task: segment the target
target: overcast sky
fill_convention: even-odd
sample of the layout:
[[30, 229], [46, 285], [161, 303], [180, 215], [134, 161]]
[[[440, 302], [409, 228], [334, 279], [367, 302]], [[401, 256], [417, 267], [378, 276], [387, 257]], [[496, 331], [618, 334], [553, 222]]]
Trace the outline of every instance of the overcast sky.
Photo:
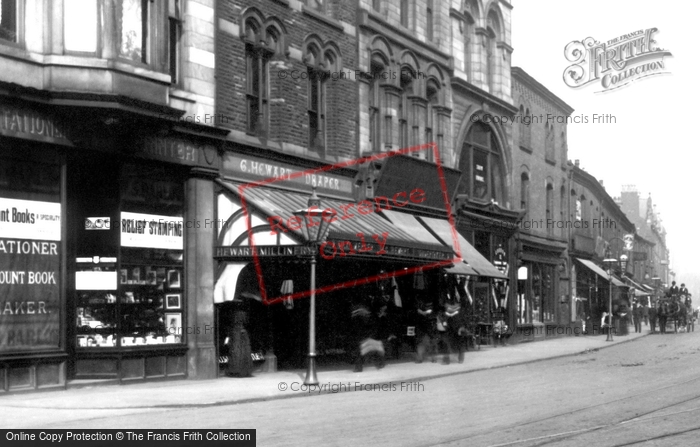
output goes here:
[[[692, 3], [673, 0], [664, 2], [644, 0], [588, 0], [584, 2], [567, 0], [513, 0], [512, 25], [513, 66], [519, 66], [573, 108], [573, 115], [589, 116], [588, 124], [568, 124], [569, 160], [579, 159], [583, 169], [604, 182], [607, 192], [614, 197], [620, 196], [621, 185], [636, 185], [643, 198], [650, 193], [668, 233], [667, 244], [671, 251], [671, 262], [678, 282], [685, 282], [695, 297], [700, 296], [700, 274], [695, 267], [698, 258], [696, 228], [700, 220], [700, 204], [696, 202], [699, 176], [696, 136], [699, 130], [697, 81], [691, 80], [700, 73], [698, 42], [691, 38], [697, 16], [687, 6]], [[563, 72], [571, 63], [565, 58], [564, 49], [568, 43], [590, 37], [602, 42], [639, 30], [658, 27], [655, 34], [656, 46], [671, 52], [673, 56], [664, 58], [666, 75], [652, 76], [611, 92], [600, 93], [600, 82], [575, 89], [564, 84]], [[591, 118], [593, 114], [612, 114], [617, 122], [609, 124], [593, 124]]]

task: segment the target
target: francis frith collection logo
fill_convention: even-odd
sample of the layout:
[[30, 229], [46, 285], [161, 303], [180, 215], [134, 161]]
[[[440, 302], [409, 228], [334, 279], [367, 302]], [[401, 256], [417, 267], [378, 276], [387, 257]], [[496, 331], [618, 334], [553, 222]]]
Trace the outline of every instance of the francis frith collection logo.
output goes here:
[[565, 58], [573, 64], [566, 68], [563, 74], [564, 81], [569, 87], [576, 88], [582, 87], [598, 81], [603, 89], [595, 93], [611, 91], [628, 85], [634, 81], [656, 75], [669, 73], [666, 69], [663, 57], [673, 55], [668, 51], [657, 47], [654, 38], [657, 28], [639, 30], [602, 42], [590, 37], [580, 41], [572, 41], [565, 48]]

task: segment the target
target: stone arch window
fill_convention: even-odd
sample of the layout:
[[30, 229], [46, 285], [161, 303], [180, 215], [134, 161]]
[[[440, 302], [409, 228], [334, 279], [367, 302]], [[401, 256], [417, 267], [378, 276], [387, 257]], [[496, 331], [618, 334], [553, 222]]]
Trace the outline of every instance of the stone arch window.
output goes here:
[[566, 219], [566, 211], [567, 207], [566, 202], [566, 189], [563, 184], [560, 189], [560, 211], [559, 216], [561, 228], [561, 233], [560, 235], [563, 240], [566, 236], [566, 224], [564, 223]]
[[545, 158], [547, 161], [554, 162], [555, 160], [555, 150], [554, 129], [554, 125], [551, 123], [545, 123]]
[[333, 71], [339, 70], [339, 56], [331, 44], [323, 44], [317, 36], [312, 36], [307, 39], [304, 54], [304, 61], [307, 67], [308, 139], [309, 149], [322, 155], [326, 152], [328, 132], [327, 119], [327, 97], [328, 81]]
[[[440, 104], [440, 84], [438, 80], [431, 77], [426, 84], [426, 97], [427, 101], [425, 131], [425, 142], [428, 143], [436, 142], [439, 150], [443, 150], [441, 146], [443, 137], [442, 128], [440, 124], [440, 119], [437, 115], [436, 107]], [[433, 161], [433, 150], [427, 150], [427, 158], [429, 161]]]
[[562, 130], [560, 134], [560, 146], [561, 162], [562, 166], [565, 166], [568, 158], [567, 148], [567, 144], [565, 130]]
[[417, 127], [417, 121], [411, 112], [411, 102], [410, 97], [414, 94], [415, 84], [416, 72], [412, 67], [406, 66], [402, 66], [400, 73], [400, 78], [399, 82], [400, 90], [400, 94], [397, 111], [399, 127], [399, 147], [402, 149], [411, 146], [411, 138], [409, 134], [414, 127]]
[[434, 39], [434, 27], [433, 4], [433, 0], [426, 0], [426, 40], [431, 43]]
[[487, 17], [486, 56], [487, 55], [486, 67], [487, 82], [489, 87], [489, 91], [493, 94], [496, 92], [497, 80], [500, 73], [499, 72], [500, 64], [499, 64], [497, 43], [501, 35], [501, 28], [500, 21], [496, 12], [492, 10], [489, 13]]
[[528, 172], [522, 172], [520, 180], [520, 209], [525, 212], [524, 220], [528, 219], [529, 215], [530, 193], [530, 180]]
[[400, 20], [400, 25], [404, 27], [408, 28], [409, 24], [409, 16], [410, 0], [400, 0], [399, 16]]
[[[382, 129], [382, 120], [381, 111], [383, 102], [382, 93], [380, 82], [382, 78], [382, 74], [386, 72], [386, 68], [388, 65], [387, 59], [378, 53], [372, 54], [370, 65], [370, 75], [368, 96], [369, 114], [369, 134], [370, 146], [373, 152], [377, 153], [382, 152], [382, 132], [390, 133], [392, 128]], [[391, 140], [389, 138], [389, 145]]]
[[464, 62], [463, 69], [469, 80], [471, 80], [472, 68], [472, 58], [475, 51], [474, 46], [474, 33], [476, 24], [478, 21], [478, 6], [474, 4], [474, 0], [465, 1], [464, 13], [465, 21], [463, 24], [462, 34], [464, 43]]
[[502, 203], [504, 188], [504, 167], [500, 147], [494, 130], [487, 124], [479, 120], [471, 126], [463, 143], [460, 157], [459, 168], [463, 174], [458, 190], [462, 194], [469, 194], [471, 199], [481, 202], [492, 202]]
[[554, 194], [553, 187], [552, 183], [548, 182], [546, 186], [545, 202], [546, 218], [546, 226], [548, 235], [552, 235], [554, 227]]
[[273, 18], [263, 22], [261, 14], [254, 10], [250, 10], [243, 17], [242, 38], [245, 44], [246, 76], [246, 104], [247, 122], [246, 131], [250, 134], [267, 138], [269, 118], [269, 63], [273, 56], [284, 52], [284, 35], [281, 27]]
[[531, 130], [530, 111], [528, 106], [521, 104], [519, 108], [520, 117], [521, 117], [519, 124], [519, 145], [523, 148], [531, 150]]

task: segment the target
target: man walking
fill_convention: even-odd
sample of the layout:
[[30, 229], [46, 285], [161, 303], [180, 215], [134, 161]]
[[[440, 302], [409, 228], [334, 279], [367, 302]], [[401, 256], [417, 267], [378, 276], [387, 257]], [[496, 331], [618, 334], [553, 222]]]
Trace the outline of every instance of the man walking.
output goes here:
[[648, 312], [649, 322], [652, 334], [656, 332], [657, 314], [657, 309], [655, 305], [655, 303], [654, 303], [649, 306]]

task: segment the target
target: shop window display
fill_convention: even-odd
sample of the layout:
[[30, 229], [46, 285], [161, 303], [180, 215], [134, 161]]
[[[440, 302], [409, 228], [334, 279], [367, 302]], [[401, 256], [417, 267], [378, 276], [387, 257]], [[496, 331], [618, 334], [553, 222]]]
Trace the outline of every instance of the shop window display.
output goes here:
[[76, 346], [81, 349], [132, 347], [175, 344], [184, 343], [184, 273], [183, 268], [184, 228], [182, 214], [184, 193], [182, 184], [155, 168], [131, 165], [111, 166], [111, 172], [118, 172], [120, 189], [101, 188], [89, 181], [81, 182], [83, 188], [91, 190], [93, 200], [85, 200], [80, 215], [85, 220], [85, 229], [80, 229], [76, 266]]

